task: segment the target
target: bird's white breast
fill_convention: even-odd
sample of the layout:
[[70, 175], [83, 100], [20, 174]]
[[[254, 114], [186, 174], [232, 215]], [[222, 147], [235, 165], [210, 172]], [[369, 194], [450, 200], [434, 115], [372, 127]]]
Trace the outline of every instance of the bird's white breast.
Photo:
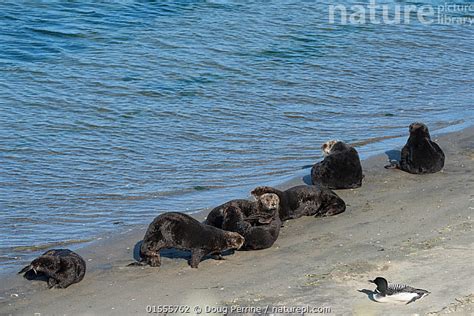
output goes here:
[[378, 302], [387, 303], [406, 303], [412, 300], [413, 298], [418, 297], [418, 293], [401, 292], [396, 294], [388, 296], [383, 296], [379, 294], [375, 294], [373, 298]]

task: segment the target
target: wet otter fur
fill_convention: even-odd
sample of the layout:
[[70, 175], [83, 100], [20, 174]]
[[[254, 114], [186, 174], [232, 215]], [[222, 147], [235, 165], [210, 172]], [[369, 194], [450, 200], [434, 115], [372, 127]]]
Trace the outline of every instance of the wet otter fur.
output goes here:
[[363, 174], [359, 156], [356, 149], [341, 141], [333, 140], [323, 144], [322, 149], [325, 156], [323, 160], [313, 165], [311, 172], [312, 183], [321, 185], [331, 189], [344, 189], [357, 188], [362, 185]]
[[84, 277], [86, 270], [86, 264], [82, 257], [76, 253], [68, 249], [52, 249], [35, 259], [28, 265], [18, 272], [18, 274], [24, 273], [24, 277], [30, 280], [33, 279], [38, 279], [42, 277], [47, 281], [49, 288], [66, 288], [72, 284], [80, 282]]
[[402, 148], [400, 162], [392, 161], [390, 165], [385, 166], [385, 168], [390, 169], [390, 168], [399, 169], [414, 174], [437, 173], [444, 167], [445, 155], [441, 148], [436, 143], [431, 140], [430, 134], [428, 128], [424, 123], [416, 122], [409, 125], [409, 131], [410, 135], [404, 147]]
[[294, 219], [303, 216], [313, 216], [317, 217], [322, 216], [332, 216], [344, 212], [346, 207], [345, 202], [335, 193], [329, 189], [318, 185], [299, 185], [284, 191], [279, 190], [271, 187], [265, 186], [255, 188], [251, 193], [255, 196], [260, 196], [266, 193], [275, 193], [280, 199], [279, 215], [282, 221], [290, 219]]
[[243, 199], [237, 199], [229, 201], [212, 209], [205, 220], [205, 224], [207, 224], [219, 228], [223, 228], [224, 213], [224, 209], [231, 205], [238, 207], [244, 216], [249, 221], [251, 216], [253, 221], [257, 221], [261, 224], [269, 223], [272, 220], [275, 209], [278, 208], [279, 202], [278, 196], [273, 194], [263, 194], [258, 196], [256, 201], [251, 201]]
[[258, 197], [257, 201], [253, 202], [245, 200], [234, 200], [226, 203], [213, 209], [208, 216], [206, 223], [208, 223], [222, 229], [239, 233], [245, 238], [245, 243], [240, 250], [255, 250], [268, 248], [272, 246], [278, 237], [281, 225], [281, 221], [279, 217], [279, 198], [276, 194], [268, 193]]
[[226, 230], [236, 232], [240, 234], [245, 238], [245, 242], [241, 249], [242, 250], [256, 250], [265, 249], [271, 247], [277, 239], [279, 234], [281, 225], [282, 223], [279, 217], [278, 210], [276, 208], [273, 217], [272, 215], [272, 220], [265, 223], [260, 223], [257, 217], [254, 221], [252, 218], [246, 218], [244, 214], [238, 206], [231, 204], [224, 209], [224, 214], [223, 229]]
[[186, 214], [175, 212], [169, 212], [160, 215], [154, 219], [149, 226], [140, 249], [140, 254], [142, 261], [151, 266], [156, 267], [161, 265], [160, 255], [159, 251], [163, 248], [174, 248], [186, 250], [190, 250], [191, 254], [190, 267], [197, 268], [203, 257], [207, 255], [220, 255], [221, 252], [231, 249], [239, 249], [244, 243], [244, 238], [236, 232], [229, 232], [209, 225], [203, 224]]

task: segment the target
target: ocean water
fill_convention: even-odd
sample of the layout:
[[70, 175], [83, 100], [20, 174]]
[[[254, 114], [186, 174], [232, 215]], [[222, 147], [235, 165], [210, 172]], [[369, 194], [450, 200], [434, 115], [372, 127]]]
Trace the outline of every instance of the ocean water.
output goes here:
[[308, 1], [96, 1], [91, 2], [31, 1], [1, 1], [0, 9], [0, 266], [13, 267], [50, 247], [78, 243], [137, 224], [146, 224], [163, 211], [196, 212], [234, 198], [246, 197], [256, 185], [276, 184], [294, 176], [321, 158], [320, 145], [334, 137], [357, 145], [364, 156], [386, 149], [380, 139], [407, 135], [407, 126], [413, 121], [424, 121], [432, 130], [468, 124], [473, 120], [474, 48], [474, 26], [411, 23], [407, 25], [333, 24], [328, 23], [328, 5], [334, 2]]

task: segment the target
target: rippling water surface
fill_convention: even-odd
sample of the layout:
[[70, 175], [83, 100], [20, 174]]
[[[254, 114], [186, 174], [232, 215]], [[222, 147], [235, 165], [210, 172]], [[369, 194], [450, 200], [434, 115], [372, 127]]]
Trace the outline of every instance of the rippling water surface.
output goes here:
[[328, 139], [336, 138], [355, 143], [368, 141], [369, 145], [358, 149], [367, 154], [382, 149], [370, 139], [406, 134], [408, 124], [415, 120], [425, 121], [433, 129], [468, 122], [473, 119], [474, 45], [474, 25], [424, 25], [414, 22], [408, 25], [341, 25], [328, 23], [328, 3], [308, 1], [213, 1], [143, 2], [122, 1], [76, 2], [2, 2], [0, 9], [0, 265], [11, 266], [36, 254], [32, 246], [43, 248], [62, 242], [75, 243], [133, 224], [146, 224], [160, 212], [173, 210], [191, 212], [215, 205], [231, 198], [245, 197], [255, 185], [278, 183], [321, 158], [319, 146]]

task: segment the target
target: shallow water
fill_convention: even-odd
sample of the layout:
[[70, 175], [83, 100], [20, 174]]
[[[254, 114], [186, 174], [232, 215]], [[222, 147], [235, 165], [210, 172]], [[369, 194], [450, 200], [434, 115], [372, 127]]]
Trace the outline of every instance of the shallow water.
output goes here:
[[358, 149], [365, 155], [384, 149], [378, 140], [407, 134], [407, 124], [417, 120], [427, 123], [432, 130], [473, 121], [474, 45], [474, 27], [466, 25], [423, 25], [414, 22], [408, 25], [341, 25], [328, 23], [327, 3], [308, 1], [241, 2], [237, 1], [181, 1], [176, 4], [155, 2], [104, 1], [87, 3], [0, 2], [0, 263], [5, 267], [12, 266], [58, 243], [81, 242], [128, 225], [146, 224], [159, 213], [170, 210], [192, 212], [213, 206], [232, 198], [245, 197], [255, 185], [279, 183], [321, 158], [320, 145], [326, 140], [336, 138], [362, 145]]

